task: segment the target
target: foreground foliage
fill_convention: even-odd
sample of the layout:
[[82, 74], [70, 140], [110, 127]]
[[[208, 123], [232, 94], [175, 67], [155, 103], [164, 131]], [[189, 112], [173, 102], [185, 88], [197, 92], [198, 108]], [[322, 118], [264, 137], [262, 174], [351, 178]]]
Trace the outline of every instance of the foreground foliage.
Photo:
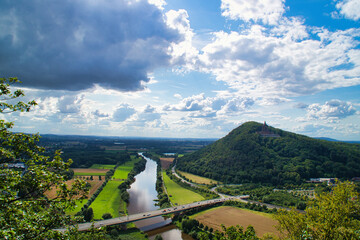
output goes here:
[[294, 210], [290, 211], [280, 210], [276, 218], [279, 222], [279, 229], [288, 239], [319, 239], [323, 240], [328, 239], [360, 239], [360, 209], [359, 194], [355, 189], [355, 185], [349, 182], [344, 182], [335, 186], [331, 192], [324, 192], [317, 196], [316, 199], [309, 201], [304, 214], [299, 213]]
[[[73, 219], [65, 213], [66, 209], [72, 208], [75, 204], [75, 200], [79, 198], [85, 198], [88, 190], [84, 181], [76, 180], [71, 187], [66, 186], [67, 174], [71, 161], [63, 161], [58, 150], [53, 157], [43, 155], [45, 149], [38, 146], [39, 135], [30, 135], [22, 133], [14, 133], [10, 131], [14, 124], [0, 119], [0, 239], [81, 239], [87, 234], [79, 233], [74, 229], [65, 233], [61, 233], [51, 229], [72, 223]], [[20, 81], [15, 78], [0, 78], [0, 113], [7, 113], [17, 111], [25, 112], [29, 111], [31, 107], [37, 104], [33, 101], [27, 103], [21, 102], [14, 104], [9, 104], [15, 99], [25, 95], [20, 89], [11, 93], [10, 86]], [[56, 196], [51, 199], [47, 198], [44, 193], [54, 187], [58, 189]], [[102, 238], [97, 233], [91, 232], [92, 239]]]

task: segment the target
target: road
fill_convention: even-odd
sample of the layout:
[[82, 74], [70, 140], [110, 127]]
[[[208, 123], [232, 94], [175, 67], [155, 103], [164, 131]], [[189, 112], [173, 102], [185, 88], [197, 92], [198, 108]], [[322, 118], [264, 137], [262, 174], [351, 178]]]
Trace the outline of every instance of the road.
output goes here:
[[[93, 222], [82, 223], [77, 225], [79, 231], [84, 231], [88, 230], [92, 227], [97, 228], [104, 226], [108, 226], [128, 223], [137, 221], [145, 219], [159, 216], [172, 213], [175, 213], [202, 206], [211, 205], [218, 203], [224, 202], [230, 200], [241, 200], [250, 197], [247, 195], [240, 196], [230, 197], [218, 199], [206, 200], [178, 206], [146, 212], [115, 218], [109, 219]], [[63, 228], [54, 230], [63, 232], [67, 229]]]

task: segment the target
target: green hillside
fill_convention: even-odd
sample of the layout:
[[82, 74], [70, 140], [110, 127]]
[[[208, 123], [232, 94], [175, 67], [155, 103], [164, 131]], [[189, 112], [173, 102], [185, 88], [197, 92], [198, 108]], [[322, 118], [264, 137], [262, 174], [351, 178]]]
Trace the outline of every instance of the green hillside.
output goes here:
[[262, 130], [263, 124], [252, 122], [247, 122], [232, 131], [225, 137], [202, 149], [179, 158], [177, 162], [177, 169], [227, 183], [243, 183], [247, 182], [280, 184], [291, 183], [300, 183], [310, 178], [325, 177], [333, 177], [350, 179], [353, 177], [360, 177], [360, 144], [353, 144], [320, 140], [270, 127], [268, 129], [271, 133], [279, 135], [281, 137], [265, 137], [258, 133]]

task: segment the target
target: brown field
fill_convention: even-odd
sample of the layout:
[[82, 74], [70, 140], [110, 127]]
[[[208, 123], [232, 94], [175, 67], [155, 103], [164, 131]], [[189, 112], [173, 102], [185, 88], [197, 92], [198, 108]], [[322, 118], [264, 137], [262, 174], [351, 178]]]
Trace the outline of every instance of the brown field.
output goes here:
[[[102, 180], [98, 180], [97, 176], [94, 180], [87, 180], [91, 185], [90, 191], [89, 192], [88, 197], [89, 199], [102, 184], [105, 180], [104, 176], [103, 178], [102, 176]], [[54, 188], [49, 191], [45, 192], [45, 194], [48, 198], [52, 199], [56, 197], [56, 193], [57, 189], [55, 188]], [[76, 179], [72, 179], [66, 182], [67, 186], [70, 186], [75, 180]]]
[[274, 226], [277, 225], [277, 221], [271, 218], [271, 216], [263, 213], [258, 213], [251, 211], [237, 208], [233, 207], [226, 206], [224, 207], [219, 207], [199, 214], [195, 216], [195, 219], [207, 226], [216, 230], [222, 231], [221, 224], [224, 224], [226, 227], [240, 225], [238, 226], [243, 226], [244, 230], [246, 229], [248, 225], [252, 225], [256, 232], [257, 236], [262, 236], [266, 233], [271, 233], [277, 236], [281, 236]]
[[181, 171], [177, 170], [177, 172], [181, 174], [183, 176], [195, 183], [201, 184], [205, 184], [209, 185], [214, 183], [218, 184], [221, 182], [207, 178], [196, 175]]
[[168, 169], [172, 162], [173, 162], [175, 158], [160, 158], [161, 164], [162, 169]]
[[110, 170], [108, 169], [98, 169], [82, 168], [73, 168], [71, 169], [75, 172], [73, 173], [90, 173], [88, 174], [95, 173], [106, 173], [106, 172]]

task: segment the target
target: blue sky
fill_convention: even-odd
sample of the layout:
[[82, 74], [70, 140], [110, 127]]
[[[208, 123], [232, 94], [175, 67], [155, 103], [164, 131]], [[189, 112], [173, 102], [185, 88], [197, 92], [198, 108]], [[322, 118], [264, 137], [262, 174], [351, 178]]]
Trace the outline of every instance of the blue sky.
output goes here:
[[209, 1], [193, 0], [78, 0], [51, 1], [39, 0], [5, 0], [0, 2], [0, 72], [2, 77], [18, 76], [22, 83], [21, 88], [25, 89], [27, 99], [35, 99], [39, 105], [29, 113], [13, 113], [1, 117], [14, 122], [16, 131], [62, 134], [121, 136], [219, 138], [246, 121], [266, 121], [269, 125], [313, 137], [327, 137], [343, 140], [360, 140], [360, 0], [213, 0]]

